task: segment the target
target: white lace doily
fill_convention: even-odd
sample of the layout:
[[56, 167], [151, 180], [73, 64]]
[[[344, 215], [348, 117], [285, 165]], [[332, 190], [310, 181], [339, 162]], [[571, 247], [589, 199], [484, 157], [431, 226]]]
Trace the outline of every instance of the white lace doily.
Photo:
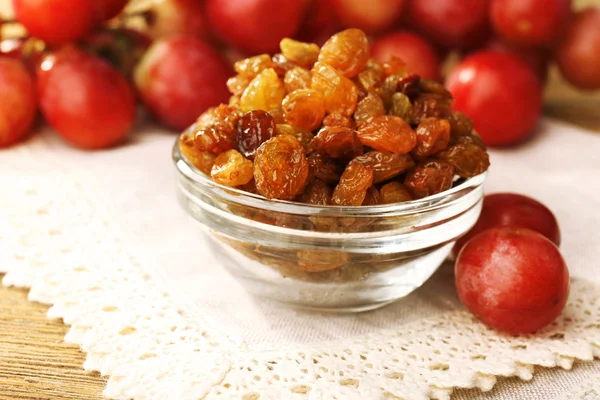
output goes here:
[[[378, 311], [356, 315], [321, 315], [292, 310], [249, 296], [211, 257], [198, 228], [175, 203], [172, 165], [169, 156], [174, 137], [145, 129], [127, 146], [108, 152], [88, 153], [73, 151], [46, 133], [21, 146], [0, 152], [0, 271], [7, 272], [3, 284], [31, 288], [29, 299], [53, 305], [48, 314], [72, 326], [65, 340], [80, 345], [88, 355], [84, 367], [110, 376], [105, 395], [117, 399], [407, 399], [448, 398], [455, 388], [491, 389], [499, 376], [516, 376], [529, 381], [536, 366], [570, 368], [575, 360], [590, 360], [600, 356], [600, 286], [590, 281], [598, 281], [600, 184], [597, 178], [600, 137], [546, 120], [535, 141], [516, 149], [494, 152], [488, 191], [516, 191], [539, 197], [557, 213], [563, 233], [563, 251], [574, 277], [571, 296], [563, 316], [549, 328], [532, 337], [508, 337], [489, 330], [460, 308], [453, 290], [451, 269], [443, 268], [425, 286], [402, 301]], [[583, 399], [599, 389], [591, 383], [566, 399]]]

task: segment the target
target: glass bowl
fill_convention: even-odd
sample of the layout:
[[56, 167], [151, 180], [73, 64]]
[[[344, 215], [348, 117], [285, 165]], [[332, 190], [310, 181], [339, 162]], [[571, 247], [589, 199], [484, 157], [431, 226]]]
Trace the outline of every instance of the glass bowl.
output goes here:
[[427, 198], [398, 204], [354, 207], [320, 206], [273, 200], [218, 184], [190, 164], [182, 155], [177, 143], [172, 151], [177, 173], [177, 191], [180, 204], [202, 227], [217, 259], [251, 293], [295, 306], [323, 311], [363, 311], [382, 307], [411, 293], [425, 282], [438, 268], [450, 253], [455, 240], [469, 230], [477, 220], [481, 209], [485, 173], [456, 184], [452, 189]]

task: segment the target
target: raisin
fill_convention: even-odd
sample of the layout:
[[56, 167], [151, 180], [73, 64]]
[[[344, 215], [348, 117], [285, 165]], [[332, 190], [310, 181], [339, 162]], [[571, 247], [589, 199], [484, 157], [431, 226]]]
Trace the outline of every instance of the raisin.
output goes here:
[[337, 163], [332, 159], [321, 153], [316, 152], [309, 155], [307, 160], [313, 175], [318, 179], [328, 184], [337, 184], [343, 171], [343, 167]]
[[186, 159], [196, 168], [201, 171], [206, 175], [210, 175], [211, 170], [216, 156], [208, 152], [201, 151], [194, 147], [193, 142], [193, 138], [186, 134], [182, 134], [179, 138], [179, 144], [181, 152]]
[[332, 270], [340, 268], [346, 265], [349, 261], [349, 257], [347, 253], [338, 251], [324, 250], [302, 250], [297, 252], [298, 266], [301, 270], [314, 273]]
[[358, 127], [359, 127], [373, 118], [384, 115], [386, 114], [383, 102], [377, 94], [370, 93], [357, 103], [356, 109], [354, 114], [354, 118]]
[[232, 107], [239, 109], [240, 105], [240, 103], [241, 95], [232, 95], [229, 100], [228, 104], [231, 108]]
[[461, 136], [453, 138], [451, 136], [451, 144], [453, 145], [459, 143], [467, 143], [474, 144], [484, 149], [486, 149], [486, 147], [478, 133], [474, 130], [473, 130], [471, 134], [472, 135], [465, 136]]
[[452, 97], [450, 92], [440, 83], [429, 79], [421, 78], [419, 82], [419, 87], [421, 92], [433, 94], [438, 96], [442, 99], [451, 99]]
[[273, 68], [269, 68], [260, 72], [250, 83], [243, 93], [240, 100], [240, 107], [243, 112], [247, 112], [255, 110], [261, 110], [268, 111], [279, 106], [285, 95], [285, 90], [282, 82]]
[[380, 195], [380, 204], [390, 204], [404, 202], [412, 200], [412, 197], [408, 189], [402, 184], [398, 182], [394, 181], [381, 186]]
[[234, 64], [234, 68], [237, 73], [246, 77], [253, 78], [259, 74], [264, 70], [268, 69], [272, 69], [276, 67], [276, 65], [268, 54], [261, 54], [242, 60], [238, 61]]
[[309, 130], [313, 130], [319, 127], [325, 115], [325, 103], [320, 93], [311, 89], [302, 89], [290, 93], [283, 99], [282, 108], [286, 119], [288, 123], [294, 126]]
[[409, 74], [400, 79], [397, 83], [396, 91], [404, 94], [411, 99], [417, 97], [420, 93], [420, 76], [413, 74]]
[[250, 83], [252, 78], [245, 75], [238, 74], [228, 79], [226, 83], [229, 91], [234, 95], [241, 95]]
[[240, 116], [237, 110], [227, 105], [222, 104], [217, 107], [209, 109], [200, 116], [194, 126], [196, 130], [193, 134], [194, 140], [194, 147], [200, 151], [205, 152], [210, 152], [216, 154], [232, 149], [236, 148], [236, 127]]
[[318, 179], [315, 180], [315, 181], [307, 186], [303, 194], [299, 197], [299, 201], [309, 204], [320, 205], [326, 205], [330, 204], [331, 200], [332, 192], [331, 188], [324, 182]]
[[367, 191], [365, 198], [362, 203], [362, 205], [367, 206], [377, 205], [380, 204], [380, 193], [378, 189], [374, 186], [371, 186]]
[[376, 90], [382, 85], [384, 77], [380, 65], [379, 68], [366, 66], [368, 67], [358, 74], [357, 79], [358, 82], [366, 92], [371, 92]]
[[211, 170], [211, 177], [216, 182], [228, 186], [238, 186], [246, 184], [252, 180], [253, 176], [253, 162], [245, 158], [236, 150], [231, 149], [218, 155], [215, 160]]
[[410, 154], [399, 154], [387, 152], [375, 151], [370, 151], [361, 156], [355, 158], [350, 162], [355, 163], [359, 163], [371, 167], [374, 173], [374, 183], [379, 183], [392, 178], [414, 167], [415, 164]]
[[335, 126], [344, 127], [348, 128], [355, 129], [355, 125], [351, 118], [340, 114], [335, 113], [327, 115], [324, 119], [322, 123], [324, 127], [329, 126]]
[[347, 29], [332, 36], [322, 47], [318, 59], [319, 62], [326, 63], [334, 68], [347, 78], [351, 78], [355, 76], [364, 69], [369, 58], [369, 42], [367, 36], [362, 30], [356, 29]]
[[286, 59], [298, 65], [309, 68], [318, 60], [320, 50], [319, 46], [313, 43], [306, 43], [287, 38], [283, 38], [280, 43], [281, 52]]
[[450, 138], [450, 123], [446, 120], [432, 117], [424, 119], [420, 122], [416, 130], [417, 140], [417, 144], [412, 151], [413, 155], [419, 157], [423, 157], [431, 155], [445, 149], [448, 145]]
[[281, 53], [277, 53], [273, 55], [272, 60], [276, 67], [274, 68], [278, 75], [283, 75], [287, 71], [296, 67], [298, 67], [298, 65], [297, 65], [286, 58]]
[[413, 169], [407, 173], [404, 183], [410, 191], [414, 198], [422, 198], [442, 192], [451, 188], [452, 186], [454, 174], [454, 167], [448, 162], [441, 160], [424, 160]]
[[311, 75], [309, 70], [299, 67], [295, 67], [285, 72], [284, 80], [284, 84], [285, 90], [289, 93], [297, 90], [310, 88], [311, 84]]
[[401, 59], [395, 56], [391, 56], [387, 62], [383, 63], [382, 69], [386, 76], [397, 75], [406, 75], [407, 67], [406, 63]]
[[429, 117], [446, 118], [451, 115], [452, 111], [449, 101], [437, 99], [430, 94], [422, 94], [414, 100], [412, 110], [412, 123], [417, 125], [424, 119]]
[[329, 65], [317, 61], [312, 70], [311, 88], [320, 92], [323, 96], [325, 103], [326, 111], [331, 114], [338, 113], [347, 116], [351, 116], [355, 109], [358, 96], [357, 89], [353, 82], [339, 73]]
[[397, 92], [393, 94], [391, 98], [391, 104], [389, 110], [389, 114], [397, 116], [403, 119], [408, 122], [411, 121], [412, 115], [412, 105], [409, 98], [405, 94]]
[[340, 179], [340, 180], [333, 193], [332, 198], [332, 204], [340, 206], [360, 206], [365, 199], [367, 191], [373, 182], [373, 170], [369, 167], [359, 163], [351, 163], [346, 168]]
[[315, 137], [311, 144], [311, 148], [315, 151], [323, 153], [333, 158], [351, 159], [358, 156], [362, 155], [363, 151], [363, 147], [355, 131], [351, 129], [342, 127], [323, 127]]
[[480, 174], [487, 170], [490, 164], [489, 157], [485, 149], [473, 143], [468, 143], [462, 142], [449, 147], [437, 155], [438, 158], [446, 161], [454, 166], [456, 174], [464, 178], [472, 177]]
[[397, 153], [402, 154], [408, 153], [416, 146], [416, 135], [412, 128], [402, 119], [398, 117], [389, 115], [384, 115], [373, 118], [359, 127], [358, 136], [361, 142], [365, 145], [377, 150]]
[[276, 107], [276, 108], [269, 110], [269, 113], [273, 118], [276, 124], [285, 124], [286, 122], [282, 107], [281, 109], [281, 106]]
[[274, 136], [275, 136], [275, 122], [273, 118], [268, 112], [260, 110], [255, 110], [244, 114], [238, 123], [237, 130], [237, 143], [239, 151], [247, 158], [253, 158], [257, 149], [260, 145]]
[[276, 124], [276, 135], [288, 134], [294, 136], [302, 145], [307, 153], [309, 152], [311, 142], [314, 138], [314, 135], [310, 131], [297, 127], [287, 124]]
[[451, 127], [451, 132], [453, 136], [469, 136], [473, 130], [473, 122], [468, 116], [461, 112], [454, 110], [453, 109], [448, 117]]
[[291, 200], [301, 193], [306, 185], [309, 172], [309, 168], [304, 148], [300, 142], [292, 135], [279, 135], [262, 144], [258, 149], [255, 156], [254, 169], [254, 176], [258, 192], [265, 197], [273, 199]]

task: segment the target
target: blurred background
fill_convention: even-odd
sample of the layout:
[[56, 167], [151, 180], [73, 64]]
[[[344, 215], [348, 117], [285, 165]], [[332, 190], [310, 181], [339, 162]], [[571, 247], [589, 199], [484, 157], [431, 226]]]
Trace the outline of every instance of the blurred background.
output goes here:
[[[278, 53], [280, 40], [286, 37], [321, 45], [333, 34], [345, 28], [363, 29], [371, 39], [372, 57], [383, 63], [394, 55], [405, 61], [408, 70], [429, 79], [444, 82], [457, 100], [456, 106], [474, 119], [475, 127], [489, 145], [511, 145], [523, 141], [533, 130], [526, 121], [540, 119], [540, 110], [525, 110], [524, 100], [543, 96], [542, 115], [555, 117], [595, 130], [600, 127], [600, 0], [260, 0], [0, 0], [2, 35], [0, 48], [0, 103], [13, 105], [0, 118], [0, 147], [7, 147], [28, 137], [35, 131], [33, 121], [46, 121], [70, 144], [83, 149], [107, 148], [119, 144], [132, 128], [139, 104], [149, 112], [148, 117], [167, 129], [178, 132], [190, 124], [207, 108], [229, 100], [230, 92], [245, 87], [233, 67], [235, 62], [251, 56]], [[500, 137], [485, 125], [501, 124], [510, 134]], [[504, 65], [495, 58], [498, 53], [507, 54], [517, 62]], [[492, 104], [473, 104], [485, 96], [500, 99]], [[488, 113], [494, 107], [493, 119]]]

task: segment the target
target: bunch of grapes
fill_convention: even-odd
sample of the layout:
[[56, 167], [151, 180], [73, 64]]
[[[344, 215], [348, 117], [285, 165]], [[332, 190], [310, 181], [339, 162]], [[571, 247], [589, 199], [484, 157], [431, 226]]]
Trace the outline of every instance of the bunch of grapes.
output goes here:
[[[134, 124], [140, 102], [158, 123], [177, 132], [187, 127], [207, 108], [228, 101], [227, 79], [233, 75], [232, 62], [253, 55], [277, 52], [281, 39], [288, 37], [321, 45], [334, 33], [346, 27], [361, 28], [371, 36], [373, 57], [383, 62], [394, 56], [403, 59], [411, 71], [430, 79], [443, 80], [456, 99], [455, 107], [471, 116], [484, 141], [491, 146], [511, 144], [526, 138], [539, 118], [548, 64], [554, 60], [567, 81], [580, 89], [600, 89], [600, 9], [593, 8], [574, 13], [569, 0], [151, 0], [136, 8], [138, 2], [123, 0], [12, 0], [15, 19], [0, 18], [5, 25], [18, 24], [24, 28], [24, 35], [4, 34], [0, 46], [0, 147], [6, 147], [24, 138], [31, 130], [38, 113], [70, 144], [85, 149], [107, 148], [124, 141]], [[445, 78], [442, 73], [444, 62], [450, 53], [459, 55], [461, 61]]]

